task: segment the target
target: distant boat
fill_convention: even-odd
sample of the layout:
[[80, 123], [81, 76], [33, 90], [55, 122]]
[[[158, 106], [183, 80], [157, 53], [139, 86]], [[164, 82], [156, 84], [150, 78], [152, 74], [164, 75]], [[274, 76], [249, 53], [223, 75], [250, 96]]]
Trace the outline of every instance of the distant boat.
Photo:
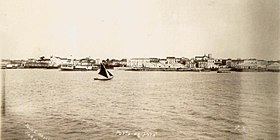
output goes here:
[[101, 62], [100, 66], [101, 64], [100, 69], [100, 70], [98, 74], [104, 77], [105, 78], [94, 78], [94, 80], [110, 80], [114, 77], [105, 67]]
[[65, 64], [61, 65], [61, 71], [94, 71], [98, 70], [98, 67], [94, 67], [89, 65], [85, 66], [79, 65], [74, 66], [73, 64]]
[[217, 72], [218, 73], [230, 73], [231, 68], [230, 70], [230, 68], [219, 68]]
[[61, 65], [61, 71], [74, 71], [74, 65], [72, 64], [65, 64]]

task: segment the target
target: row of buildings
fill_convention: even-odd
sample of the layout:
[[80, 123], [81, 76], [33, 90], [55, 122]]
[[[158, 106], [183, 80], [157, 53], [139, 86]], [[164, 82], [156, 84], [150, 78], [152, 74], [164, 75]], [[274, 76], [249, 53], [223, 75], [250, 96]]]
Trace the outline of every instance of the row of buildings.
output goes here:
[[108, 60], [93, 59], [89, 57], [78, 59], [69, 58], [53, 56], [49, 57], [49, 58], [42, 56], [37, 59], [31, 58], [33, 59], [21, 60], [16, 60], [2, 59], [1, 63], [1, 67], [9, 69], [10, 68], [42, 68], [53, 69], [62, 67], [66, 65], [81, 66], [99, 66], [101, 62], [105, 63], [106, 67], [110, 68], [117, 67], [126, 67], [127, 63], [127, 59], [118, 60], [114, 59], [111, 60], [107, 59]]
[[71, 64], [75, 65], [88, 66], [94, 65], [96, 62], [96, 60], [92, 59], [89, 58], [89, 57], [81, 59], [75, 59], [65, 58], [53, 56], [52, 55], [49, 59], [43, 56], [37, 59], [36, 59], [20, 60], [3, 60], [2, 58], [2, 62], [1, 64], [2, 68], [59, 68], [63, 65]]
[[66, 58], [54, 56], [47, 58], [43, 56], [37, 59], [19, 60], [2, 60], [2, 68], [60, 68], [61, 66], [71, 64], [77, 66], [98, 66], [102, 61], [107, 68], [111, 68], [120, 67], [128, 69], [135, 69], [166, 70], [171, 70], [169, 69], [175, 70], [179, 69], [184, 70], [217, 70], [220, 68], [230, 68], [236, 71], [279, 71], [279, 67], [280, 61], [271, 61], [252, 59], [223, 59], [213, 58], [211, 54], [205, 54], [200, 56], [196, 56], [193, 58], [187, 58], [183, 57], [179, 58], [174, 57], [158, 58], [139, 58], [123, 59], [119, 60], [115, 59], [108, 60], [93, 59], [89, 57], [78, 59]]
[[163, 59], [157, 58], [133, 58], [128, 60], [127, 65], [128, 67], [135, 68], [168, 69], [176, 69], [197, 70], [197, 69], [204, 70], [217, 70], [220, 68], [231, 68], [232, 70], [239, 71], [268, 71], [266, 70], [273, 71], [279, 71], [279, 67], [280, 61], [271, 61], [252, 59], [221, 59], [213, 58], [211, 54], [205, 55], [207, 54], [200, 56], [194, 56], [196, 57], [190, 59], [182, 57], [182, 58], [171, 57], [167, 57]]

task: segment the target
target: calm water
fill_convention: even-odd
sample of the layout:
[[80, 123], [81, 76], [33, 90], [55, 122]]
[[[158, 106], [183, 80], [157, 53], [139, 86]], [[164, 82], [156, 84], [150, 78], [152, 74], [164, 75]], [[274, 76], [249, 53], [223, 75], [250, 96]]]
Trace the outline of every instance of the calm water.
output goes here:
[[19, 139], [28, 140], [32, 138], [41, 139], [256, 139], [275, 140], [279, 139], [279, 123], [278, 119], [279, 113], [279, 73], [239, 73], [219, 74], [212, 72], [205, 73], [183, 72], [139, 72], [111, 71], [116, 77], [110, 81], [94, 81], [93, 77], [97, 76], [97, 72], [64, 72], [56, 70], [41, 70], [6, 70], [6, 104], [5, 115], [2, 119], [2, 139]]

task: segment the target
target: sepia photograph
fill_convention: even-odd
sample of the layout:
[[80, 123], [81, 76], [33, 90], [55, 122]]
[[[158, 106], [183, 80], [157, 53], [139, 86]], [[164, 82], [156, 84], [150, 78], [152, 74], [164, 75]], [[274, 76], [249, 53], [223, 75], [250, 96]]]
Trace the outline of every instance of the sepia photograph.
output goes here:
[[0, 140], [280, 140], [280, 113], [279, 109], [280, 85], [279, 79], [280, 65], [280, 15], [280, 0], [275, 0], [0, 0], [0, 10], [1, 108]]

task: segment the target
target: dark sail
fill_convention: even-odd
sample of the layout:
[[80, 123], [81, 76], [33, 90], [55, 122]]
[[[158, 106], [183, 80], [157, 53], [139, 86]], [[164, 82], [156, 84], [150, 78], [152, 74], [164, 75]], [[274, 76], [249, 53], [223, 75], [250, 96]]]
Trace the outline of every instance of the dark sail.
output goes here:
[[101, 62], [101, 66], [100, 71], [98, 74], [99, 74], [107, 78], [108, 78], [108, 76], [106, 72], [106, 70], [103, 64]]
[[110, 76], [114, 76], [108, 71], [106, 72], [108, 72]]

